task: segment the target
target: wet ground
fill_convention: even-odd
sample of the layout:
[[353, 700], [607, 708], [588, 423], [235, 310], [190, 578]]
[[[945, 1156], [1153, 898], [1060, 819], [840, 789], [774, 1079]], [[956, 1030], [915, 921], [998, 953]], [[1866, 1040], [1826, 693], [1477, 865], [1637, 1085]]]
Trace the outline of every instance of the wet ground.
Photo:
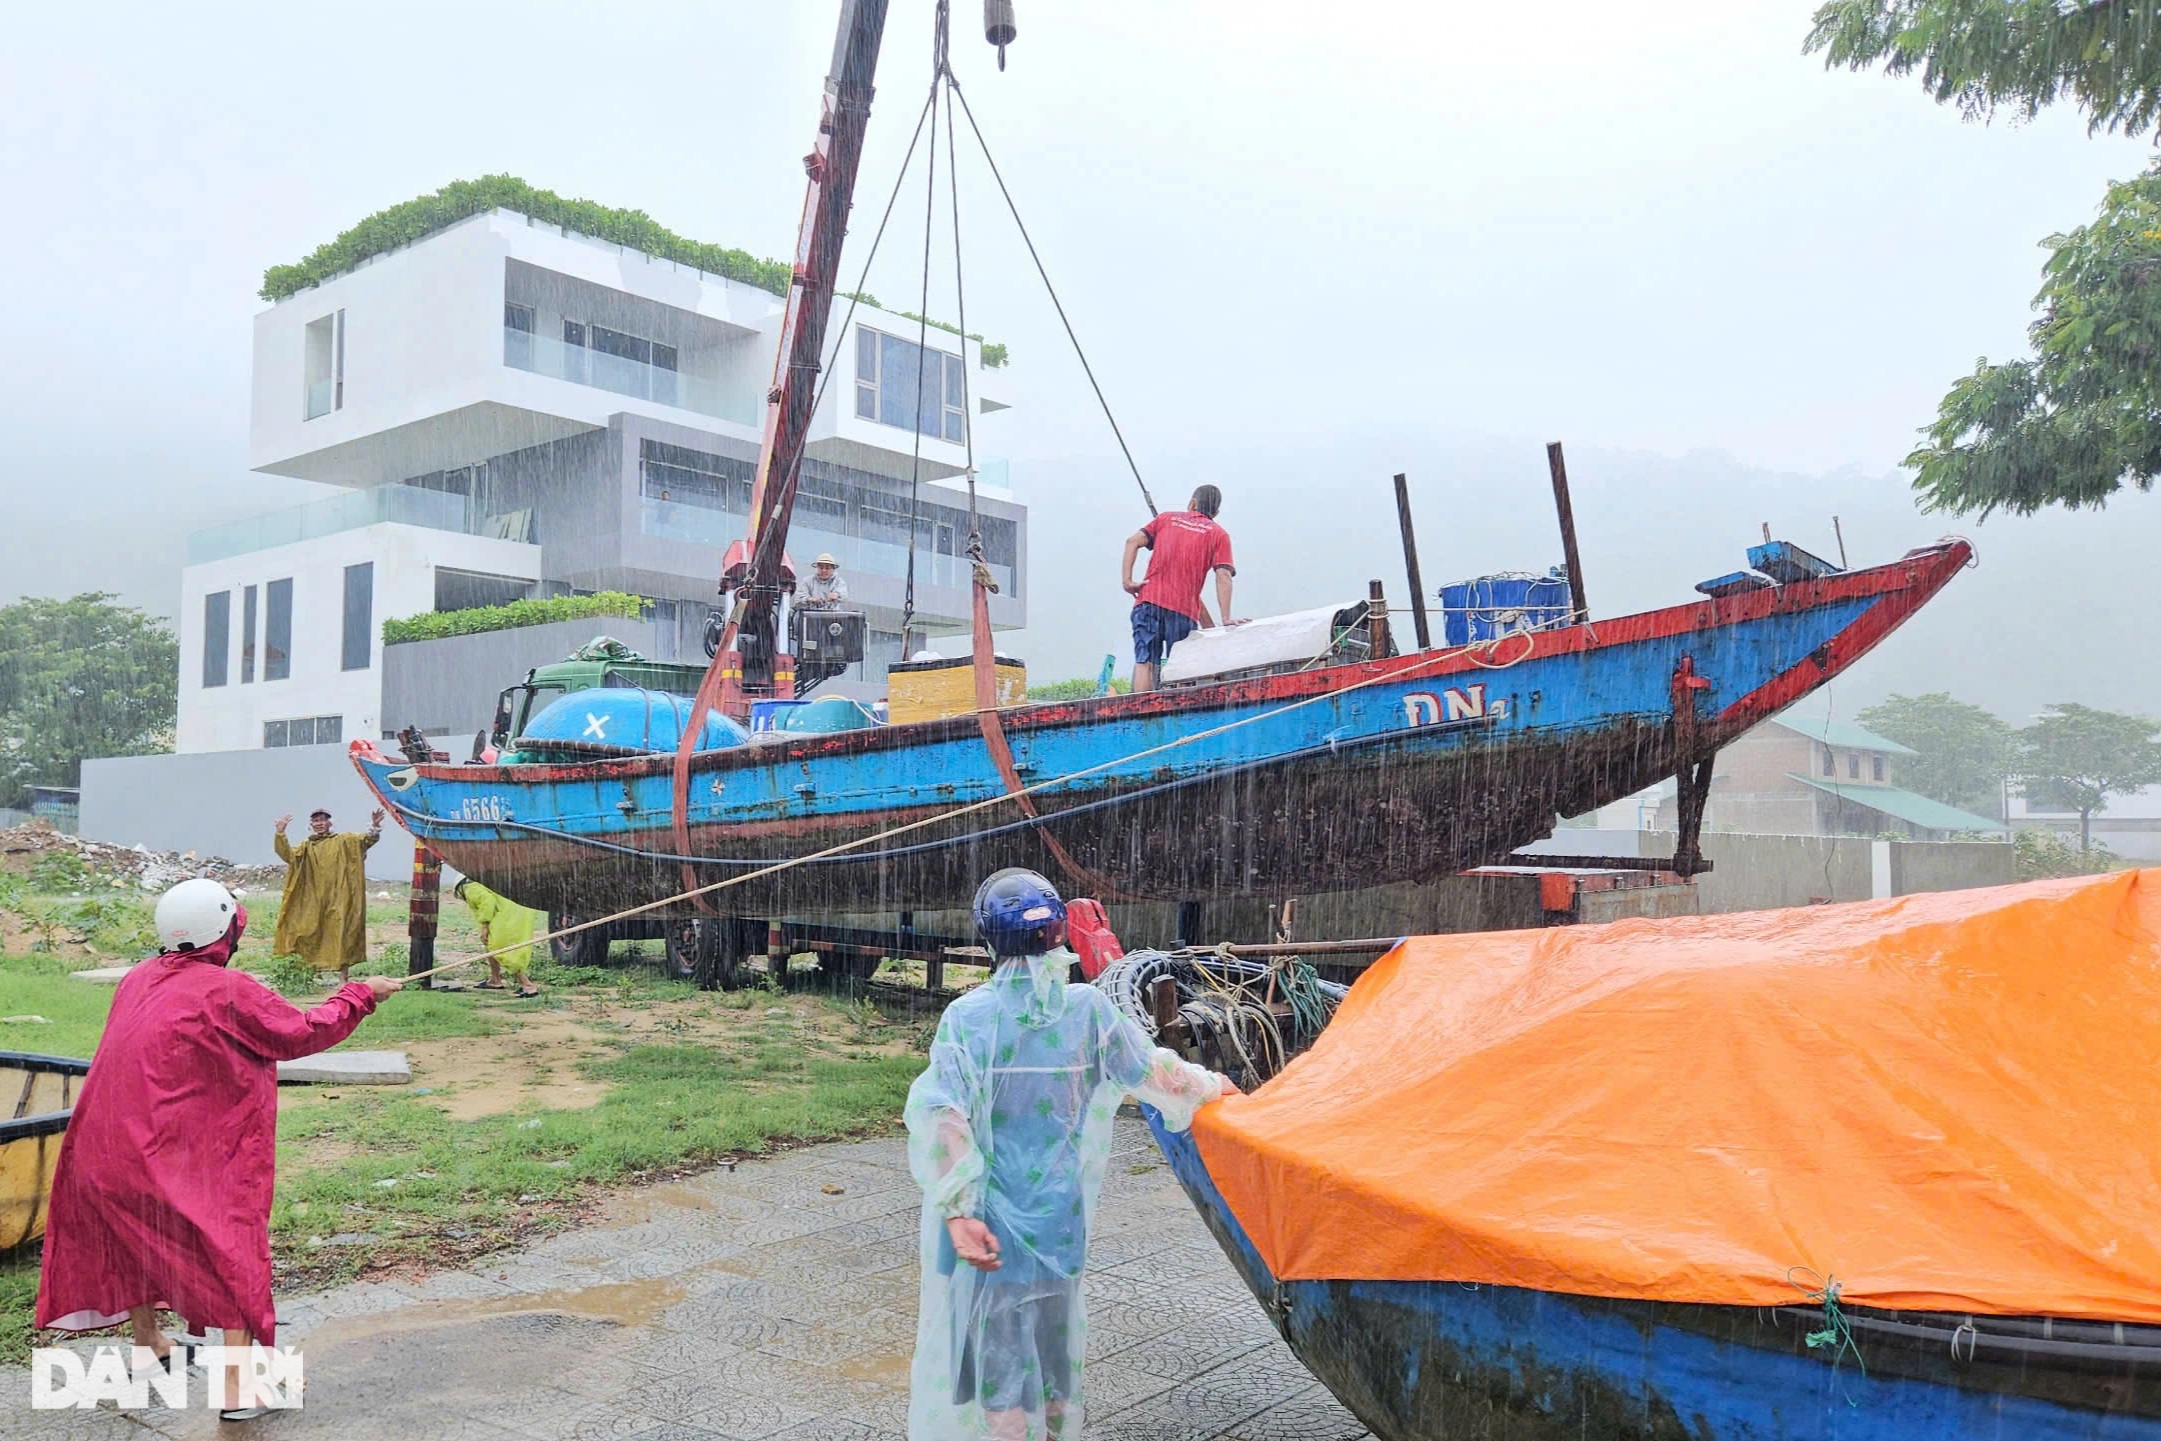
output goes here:
[[[253, 1423], [219, 1426], [211, 1412], [29, 1412], [26, 1371], [0, 1370], [0, 1439], [150, 1441], [156, 1437], [283, 1441], [362, 1437], [369, 1441], [878, 1441], [905, 1436], [908, 1368], [915, 1326], [920, 1200], [896, 1137], [824, 1146], [625, 1195], [609, 1221], [476, 1268], [397, 1283], [364, 1282], [280, 1303], [281, 1338], [304, 1352], [306, 1408]], [[1353, 1441], [1366, 1433], [1293, 1359], [1211, 1240], [1139, 1122], [1121, 1118], [1089, 1265], [1088, 1436], [1120, 1441]]]

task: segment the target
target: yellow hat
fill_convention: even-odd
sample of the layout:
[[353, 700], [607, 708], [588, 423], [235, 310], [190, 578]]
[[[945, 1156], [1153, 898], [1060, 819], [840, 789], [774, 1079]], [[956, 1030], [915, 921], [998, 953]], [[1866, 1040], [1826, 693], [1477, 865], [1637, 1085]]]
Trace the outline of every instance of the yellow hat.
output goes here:
[[816, 558], [813, 564], [818, 566], [827, 565], [838, 566], [838, 560], [829, 552], [822, 552]]

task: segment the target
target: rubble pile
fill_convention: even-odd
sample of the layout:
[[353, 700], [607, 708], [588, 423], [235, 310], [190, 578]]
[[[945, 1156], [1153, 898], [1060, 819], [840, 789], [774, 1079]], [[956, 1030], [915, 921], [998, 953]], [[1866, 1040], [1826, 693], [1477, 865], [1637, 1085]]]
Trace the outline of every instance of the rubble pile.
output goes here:
[[186, 878], [205, 877], [237, 890], [281, 887], [285, 874], [284, 866], [244, 866], [218, 856], [202, 856], [193, 851], [173, 852], [87, 840], [38, 823], [0, 829], [0, 869], [28, 873], [42, 856], [55, 853], [71, 854], [81, 863], [91, 888], [138, 888], [145, 891], [161, 891]]

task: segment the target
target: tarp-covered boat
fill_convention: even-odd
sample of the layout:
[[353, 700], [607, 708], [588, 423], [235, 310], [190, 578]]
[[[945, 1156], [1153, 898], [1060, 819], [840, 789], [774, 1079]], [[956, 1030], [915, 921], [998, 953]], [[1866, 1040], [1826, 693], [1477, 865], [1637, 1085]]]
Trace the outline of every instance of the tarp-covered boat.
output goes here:
[[1188, 1138], [1158, 1132], [1163, 1148], [1226, 1250], [1308, 1367], [1381, 1437], [2161, 1437], [2161, 947], [2161, 870], [1833, 907], [1405, 941], [1362, 978], [1310, 1050], [1255, 1094], [1207, 1110]]
[[89, 1068], [87, 1060], [0, 1051], [0, 1252], [41, 1237], [46, 1225], [48, 1199], [62, 1141], [72, 1113], [73, 1098]]

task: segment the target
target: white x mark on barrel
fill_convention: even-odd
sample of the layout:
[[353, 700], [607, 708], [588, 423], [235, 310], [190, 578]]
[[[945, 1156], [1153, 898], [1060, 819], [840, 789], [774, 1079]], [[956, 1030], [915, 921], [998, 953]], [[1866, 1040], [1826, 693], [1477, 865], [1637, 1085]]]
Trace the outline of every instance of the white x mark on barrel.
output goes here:
[[588, 713], [584, 736], [601, 740], [605, 740], [605, 727], [609, 717], [604, 714]]

